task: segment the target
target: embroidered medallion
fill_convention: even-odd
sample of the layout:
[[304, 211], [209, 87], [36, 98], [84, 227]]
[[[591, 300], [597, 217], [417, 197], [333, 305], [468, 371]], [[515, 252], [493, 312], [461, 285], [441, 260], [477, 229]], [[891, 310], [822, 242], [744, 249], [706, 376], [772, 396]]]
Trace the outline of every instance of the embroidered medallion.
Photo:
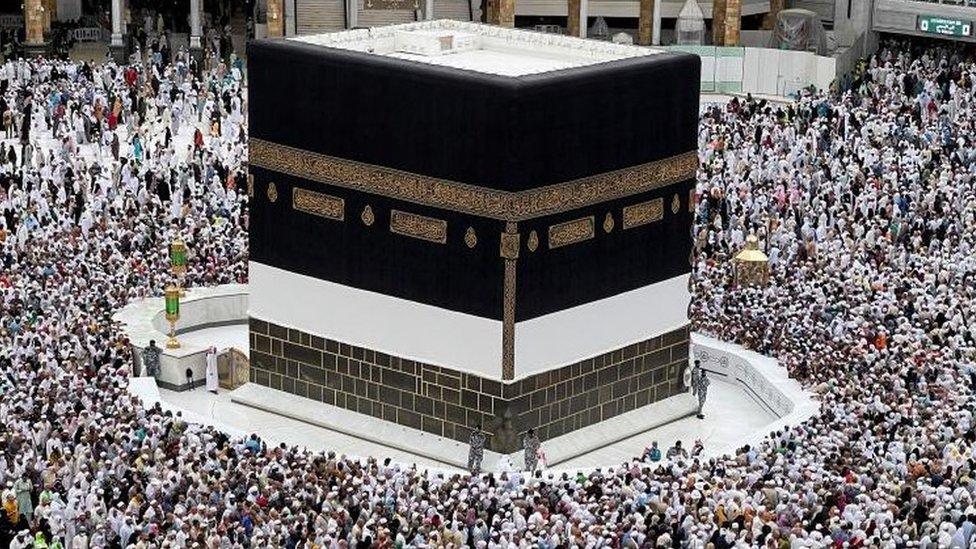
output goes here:
[[527, 241], [527, 247], [530, 252], [534, 252], [538, 247], [539, 241], [537, 233], [535, 230], [532, 230], [529, 235]]

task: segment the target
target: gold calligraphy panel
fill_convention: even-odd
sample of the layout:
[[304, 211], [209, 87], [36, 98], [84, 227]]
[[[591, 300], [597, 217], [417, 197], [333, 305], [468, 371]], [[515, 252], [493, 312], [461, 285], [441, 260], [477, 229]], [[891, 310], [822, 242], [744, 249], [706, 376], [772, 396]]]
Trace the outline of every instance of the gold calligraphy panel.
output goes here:
[[581, 242], [595, 237], [594, 216], [590, 216], [554, 225], [549, 227], [549, 248], [552, 249]]
[[293, 207], [295, 210], [333, 220], [340, 221], [344, 221], [344, 200], [340, 198], [322, 193], [301, 188], [293, 188]]
[[444, 244], [447, 240], [447, 221], [396, 210], [391, 210], [390, 227], [392, 232], [406, 236], [437, 243]]
[[625, 207], [623, 210], [623, 227], [625, 230], [645, 225], [661, 220], [663, 217], [663, 201], [660, 197], [652, 200]]

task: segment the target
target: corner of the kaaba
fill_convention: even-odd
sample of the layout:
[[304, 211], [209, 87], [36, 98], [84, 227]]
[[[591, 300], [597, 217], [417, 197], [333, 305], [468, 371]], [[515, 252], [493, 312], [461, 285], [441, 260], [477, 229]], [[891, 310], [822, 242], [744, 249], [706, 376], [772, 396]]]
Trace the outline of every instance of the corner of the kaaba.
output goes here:
[[249, 46], [250, 126], [251, 382], [462, 442], [477, 425], [487, 430], [492, 450], [513, 453], [529, 427], [546, 441], [686, 392], [681, 378], [688, 359], [687, 293], [700, 64], [698, 56], [665, 53], [514, 79], [286, 40], [256, 41]]

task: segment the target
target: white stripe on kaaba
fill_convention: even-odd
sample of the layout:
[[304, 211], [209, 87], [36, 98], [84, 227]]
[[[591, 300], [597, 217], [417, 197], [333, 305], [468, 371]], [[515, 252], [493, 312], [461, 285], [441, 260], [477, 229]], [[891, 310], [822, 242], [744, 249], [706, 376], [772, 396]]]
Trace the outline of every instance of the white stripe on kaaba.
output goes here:
[[[495, 379], [501, 379], [502, 322], [457, 312], [313, 278], [252, 261], [250, 267], [250, 290], [249, 313], [252, 317], [326, 338], [408, 359], [464, 371]], [[687, 324], [687, 307], [690, 297], [687, 287], [688, 275], [682, 275], [655, 284], [516, 324], [516, 379], [573, 363], [672, 331]]]
[[634, 290], [518, 323], [515, 330], [516, 376], [521, 377], [538, 373], [596, 356], [678, 329], [688, 324], [687, 312], [690, 296], [687, 286], [689, 275], [685, 274]]
[[502, 322], [359, 289], [299, 274], [251, 261], [249, 265], [250, 302], [249, 313], [252, 317], [341, 342], [425, 363], [448, 367], [501, 379], [501, 361]]

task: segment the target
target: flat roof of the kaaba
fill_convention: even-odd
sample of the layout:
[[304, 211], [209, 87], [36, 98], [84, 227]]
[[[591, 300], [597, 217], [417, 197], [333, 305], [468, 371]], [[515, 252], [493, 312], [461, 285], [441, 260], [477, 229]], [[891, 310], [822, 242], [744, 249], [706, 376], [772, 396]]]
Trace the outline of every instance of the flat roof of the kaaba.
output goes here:
[[[516, 77], [582, 67], [630, 58], [661, 54], [661, 50], [589, 40], [566, 36], [449, 20], [440, 20], [295, 37], [290, 40], [323, 46], [369, 53], [375, 55], [503, 76]], [[423, 46], [425, 42], [435, 45], [434, 41], [447, 37], [443, 47], [432, 50]]]

